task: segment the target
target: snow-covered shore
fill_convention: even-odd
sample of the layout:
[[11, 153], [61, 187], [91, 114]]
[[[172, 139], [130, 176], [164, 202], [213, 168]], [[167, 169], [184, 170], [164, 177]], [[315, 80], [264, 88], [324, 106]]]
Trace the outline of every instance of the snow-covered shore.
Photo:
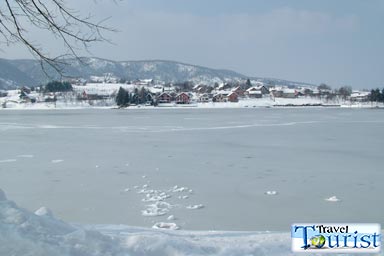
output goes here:
[[116, 225], [95, 225], [89, 226], [69, 224], [58, 219], [46, 208], [41, 208], [34, 213], [25, 210], [6, 198], [5, 194], [0, 188], [0, 255], [27, 256], [124, 256], [130, 255], [135, 256], [143, 255], [150, 256], [191, 255], [219, 255], [223, 256], [230, 255], [234, 256], [255, 255], [294, 255], [290, 250], [291, 243], [290, 234], [286, 232], [236, 232], [214, 231], [185, 231], [154, 229]]
[[72, 225], [55, 218], [46, 208], [42, 208], [33, 213], [21, 208], [7, 198], [0, 189], [0, 255], [29, 256], [37, 256], [73, 255], [80, 256], [113, 255], [117, 256], [134, 255], [230, 255], [290, 255], [290, 238], [289, 233], [245, 232], [227, 232], [205, 231], [200, 232], [163, 230], [123, 226], [102, 225], [90, 226]]
[[[303, 97], [301, 98], [276, 98], [273, 100], [269, 98], [255, 99], [242, 99], [237, 102], [207, 102], [205, 103], [201, 102], [190, 104], [171, 104], [156, 106], [135, 105], [127, 107], [126, 109], [164, 109], [187, 108], [202, 108], [206, 109], [213, 108], [268, 108], [275, 107], [273, 108], [300, 107], [331, 107], [354, 108], [383, 108], [384, 104], [371, 102], [327, 101], [317, 98]], [[84, 109], [91, 108], [96, 109], [101, 108], [105, 109], [118, 108], [113, 101], [85, 101], [63, 102], [58, 101], [54, 103], [39, 102], [35, 103], [7, 102], [5, 105], [0, 103], [3, 107], [0, 110], [43, 110], [66, 109]]]

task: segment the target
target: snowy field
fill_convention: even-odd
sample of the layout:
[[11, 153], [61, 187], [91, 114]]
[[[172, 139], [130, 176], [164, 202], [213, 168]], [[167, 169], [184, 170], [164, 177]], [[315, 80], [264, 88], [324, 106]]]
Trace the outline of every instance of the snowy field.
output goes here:
[[[127, 110], [97, 109], [43, 111], [39, 110], [0, 111], [1, 146], [0, 151], [0, 188], [6, 192], [8, 197], [26, 210], [21, 209], [0, 195], [0, 255], [68, 255], [68, 249], [74, 255], [291, 255], [289, 231], [293, 222], [371, 222], [384, 224], [382, 197], [376, 195], [384, 194], [382, 167], [384, 163], [382, 148], [383, 142], [384, 113], [381, 109], [305, 108], [296, 109], [254, 108], [196, 109], [135, 109]], [[49, 211], [43, 208], [32, 214], [43, 205], [49, 207], [58, 219], [52, 217]]]

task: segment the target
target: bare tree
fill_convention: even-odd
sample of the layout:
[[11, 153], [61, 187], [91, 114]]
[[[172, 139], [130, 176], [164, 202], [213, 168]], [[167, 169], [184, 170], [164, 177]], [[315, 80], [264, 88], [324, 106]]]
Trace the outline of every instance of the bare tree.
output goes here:
[[[92, 22], [92, 17], [88, 16], [84, 17], [79, 15], [76, 11], [66, 6], [65, 0], [0, 0], [0, 43], [13, 44], [22, 44], [36, 57], [41, 60], [41, 64], [44, 69], [43, 64], [46, 63], [60, 73], [61, 73], [59, 65], [63, 57], [75, 57], [79, 59], [77, 52], [78, 50], [77, 45], [81, 44], [81, 47], [87, 49], [90, 43], [101, 41], [106, 41], [102, 34], [103, 31], [112, 31], [114, 30], [103, 25], [103, 21], [97, 22]], [[31, 26], [41, 31], [48, 31], [57, 39], [63, 43], [63, 54], [59, 56], [53, 57], [43, 50], [39, 43], [32, 41], [29, 36], [27, 28]]]

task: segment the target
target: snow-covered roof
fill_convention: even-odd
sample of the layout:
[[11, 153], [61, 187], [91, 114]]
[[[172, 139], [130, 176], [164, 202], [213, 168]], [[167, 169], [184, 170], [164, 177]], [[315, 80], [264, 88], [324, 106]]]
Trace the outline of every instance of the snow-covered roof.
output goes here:
[[262, 85], [260, 86], [255, 86], [251, 87], [246, 90], [247, 92], [254, 91], [258, 90], [259, 91], [264, 87], [266, 86]]
[[349, 96], [353, 98], [356, 97], [365, 97], [369, 96], [370, 92], [360, 91], [355, 91]]
[[263, 93], [259, 90], [253, 90], [248, 92], [250, 93], [248, 94], [253, 95], [261, 94]]
[[283, 89], [283, 93], [289, 94], [290, 93], [296, 93], [296, 90], [295, 89], [285, 88]]

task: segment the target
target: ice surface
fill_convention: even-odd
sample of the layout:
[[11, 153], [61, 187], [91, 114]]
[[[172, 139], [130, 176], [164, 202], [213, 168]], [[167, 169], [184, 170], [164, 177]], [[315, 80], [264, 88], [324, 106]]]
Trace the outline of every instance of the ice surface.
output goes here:
[[[384, 174], [376, 169], [384, 164], [382, 145], [384, 119], [382, 111], [359, 109], [298, 108], [294, 109], [182, 109], [165, 110], [160, 108], [148, 110], [66, 110], [0, 111], [1, 149], [0, 159], [17, 159], [16, 162], [0, 163], [0, 186], [7, 191], [7, 195], [32, 211], [43, 205], [47, 206], [67, 221], [77, 223], [110, 223], [150, 227], [156, 222], [175, 222], [185, 230], [262, 230], [285, 231], [293, 221], [311, 220], [331, 222], [342, 216], [344, 222], [357, 221], [384, 223], [384, 204], [379, 200], [367, 200], [367, 196], [384, 194], [383, 178]], [[147, 189], [160, 190], [172, 197], [162, 200], [174, 205], [163, 217], [142, 217], [141, 211], [147, 209], [147, 205], [157, 202], [142, 202], [148, 193], [136, 194], [145, 183], [151, 186]], [[175, 186], [192, 188], [194, 192], [167, 192]], [[62, 127], [75, 127], [70, 129], [47, 129], [37, 128], [41, 124]], [[207, 206], [200, 210], [187, 210], [186, 205], [201, 204]], [[172, 127], [197, 128], [201, 130], [171, 131]], [[335, 194], [341, 202], [329, 202], [324, 200]], [[34, 159], [17, 158], [21, 154], [34, 154]], [[166, 221], [167, 217], [172, 214], [179, 218], [175, 221]], [[64, 159], [64, 163], [52, 164], [51, 159]], [[263, 193], [276, 190], [279, 195], [267, 195]], [[182, 200], [177, 197], [189, 194], [189, 199]], [[377, 209], [366, 216], [366, 209]], [[131, 188], [130, 194], [122, 191], [127, 187]], [[192, 118], [205, 118], [199, 122]]]
[[6, 196], [3, 190], [0, 189], [0, 201], [4, 201], [7, 200]]

